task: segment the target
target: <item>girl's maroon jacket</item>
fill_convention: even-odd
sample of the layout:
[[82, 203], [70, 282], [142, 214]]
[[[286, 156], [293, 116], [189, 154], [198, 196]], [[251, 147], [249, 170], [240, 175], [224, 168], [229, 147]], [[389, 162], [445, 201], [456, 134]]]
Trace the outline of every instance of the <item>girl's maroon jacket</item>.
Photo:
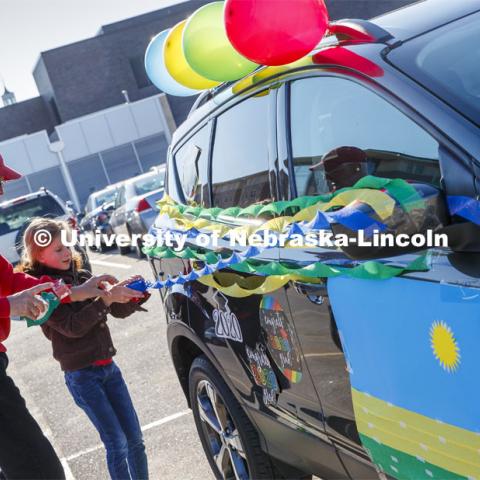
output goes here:
[[52, 282], [51, 278], [47, 276], [43, 276], [38, 279], [27, 274], [14, 272], [13, 267], [4, 257], [0, 255], [0, 352], [4, 352], [7, 350], [2, 343], [8, 336], [10, 332], [10, 305], [7, 296], [46, 282]]

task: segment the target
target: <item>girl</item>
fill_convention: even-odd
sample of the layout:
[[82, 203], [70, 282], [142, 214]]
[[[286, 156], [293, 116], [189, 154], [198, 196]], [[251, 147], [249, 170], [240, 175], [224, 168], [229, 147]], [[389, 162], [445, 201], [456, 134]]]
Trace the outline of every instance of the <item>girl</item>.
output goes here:
[[[83, 409], [98, 431], [106, 449], [108, 469], [112, 480], [139, 479], [148, 479], [147, 459], [140, 425], [126, 385], [119, 368], [111, 358], [116, 354], [106, 321], [108, 313], [123, 319], [138, 310], [146, 311], [139, 306], [150, 297], [126, 288], [125, 284], [142, 277], [133, 277], [112, 287], [109, 296], [103, 299], [88, 300], [71, 304], [61, 304], [41, 328], [52, 344], [54, 358], [59, 362], [64, 374], [67, 387], [77, 405]], [[48, 275], [54, 279], [60, 278], [73, 286], [83, 283], [91, 277], [90, 273], [81, 269], [81, 258], [61, 243], [61, 231], [70, 229], [66, 223], [49, 219], [38, 218], [31, 222], [24, 235], [24, 254], [21, 266], [24, 272], [35, 276]], [[35, 242], [36, 235], [40, 230], [49, 232], [52, 240], [48, 246], [42, 247]], [[135, 297], [142, 297], [139, 303], [128, 303]]]

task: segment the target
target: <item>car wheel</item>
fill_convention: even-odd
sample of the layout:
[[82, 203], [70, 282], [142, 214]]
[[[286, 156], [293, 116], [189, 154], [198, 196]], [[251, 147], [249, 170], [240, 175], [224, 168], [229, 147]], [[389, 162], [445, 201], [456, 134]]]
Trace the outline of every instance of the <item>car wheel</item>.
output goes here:
[[118, 248], [120, 255], [126, 255], [131, 252], [130, 246], [122, 247], [124, 246], [118, 246]]
[[217, 479], [227, 480], [266, 479], [276, 478], [268, 455], [261, 450], [259, 437], [255, 428], [250, 421], [245, 412], [215, 368], [203, 355], [195, 359], [191, 367], [189, 377], [190, 399], [197, 430], [210, 465]]

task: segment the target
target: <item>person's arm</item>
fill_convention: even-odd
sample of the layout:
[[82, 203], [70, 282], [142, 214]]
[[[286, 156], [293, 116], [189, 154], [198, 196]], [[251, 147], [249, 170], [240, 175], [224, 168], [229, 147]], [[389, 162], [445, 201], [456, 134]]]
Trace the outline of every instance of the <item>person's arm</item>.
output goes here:
[[45, 325], [66, 337], [73, 338], [80, 338], [84, 336], [96, 325], [104, 320], [110, 308], [104, 303], [101, 298], [87, 304], [78, 311], [74, 311], [71, 305], [63, 304], [59, 305]]
[[[110, 292], [102, 288], [102, 284], [107, 283], [113, 285], [117, 283], [118, 281], [114, 276], [105, 274], [106, 275], [93, 276], [86, 281], [81, 285], [71, 288], [71, 293], [69, 298], [71, 302], [83, 301], [92, 298], [100, 297], [106, 299], [110, 297]], [[61, 302], [65, 304], [69, 302]]]

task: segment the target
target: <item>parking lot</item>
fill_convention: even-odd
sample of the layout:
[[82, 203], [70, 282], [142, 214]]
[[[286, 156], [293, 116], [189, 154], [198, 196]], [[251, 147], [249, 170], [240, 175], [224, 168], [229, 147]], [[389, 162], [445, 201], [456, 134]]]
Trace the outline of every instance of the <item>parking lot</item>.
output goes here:
[[[174, 371], [170, 358], [166, 341], [166, 326], [163, 309], [158, 293], [154, 292], [151, 299], [145, 306], [150, 312], [136, 314], [126, 319], [111, 319], [109, 324], [118, 353], [116, 359], [128, 385], [143, 428], [149, 462], [150, 476], [154, 479], [209, 479], [213, 477], [197, 436], [193, 419]], [[27, 329], [24, 323], [14, 322], [12, 334], [7, 343], [10, 360], [9, 372], [20, 388], [30, 409], [52, 442], [64, 465], [68, 479], [97, 480], [108, 478], [104, 451], [97, 433], [84, 413], [75, 405], [64, 384], [63, 376], [58, 364], [52, 357], [50, 344], [37, 327]], [[122, 279], [133, 274], [140, 274], [150, 279], [152, 274], [146, 260], [137, 260], [133, 255], [121, 256], [114, 250], [104, 254], [90, 253], [94, 274], [109, 273]]]

